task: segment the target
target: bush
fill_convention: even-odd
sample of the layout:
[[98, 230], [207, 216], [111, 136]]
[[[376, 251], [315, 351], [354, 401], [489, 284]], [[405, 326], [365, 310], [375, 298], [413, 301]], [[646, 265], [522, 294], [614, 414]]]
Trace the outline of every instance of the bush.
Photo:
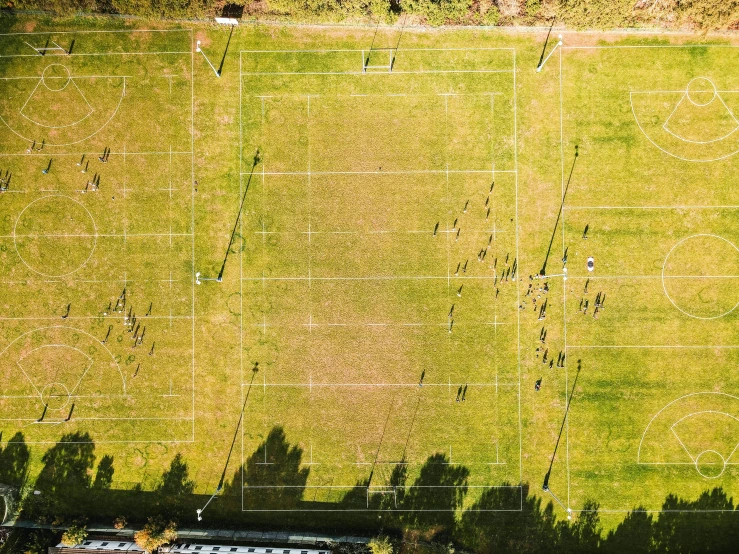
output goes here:
[[142, 530], [138, 531], [134, 534], [134, 539], [137, 545], [150, 554], [164, 544], [174, 541], [177, 538], [176, 525], [173, 521], [167, 521], [160, 517], [150, 517], [147, 523]]
[[380, 536], [372, 539], [368, 544], [369, 549], [371, 550], [372, 554], [393, 554], [393, 547], [388, 537], [386, 536]]
[[61, 543], [70, 547], [80, 544], [85, 541], [88, 535], [86, 528], [86, 524], [79, 522], [75, 522], [64, 532], [61, 539]]

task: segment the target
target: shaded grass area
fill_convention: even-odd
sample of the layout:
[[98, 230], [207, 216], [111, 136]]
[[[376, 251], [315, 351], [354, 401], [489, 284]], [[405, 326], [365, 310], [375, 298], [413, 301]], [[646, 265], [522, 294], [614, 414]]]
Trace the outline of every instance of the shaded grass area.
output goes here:
[[[624, 548], [638, 552], [670, 552], [677, 548], [704, 551], [725, 551], [736, 539], [734, 504], [719, 487], [705, 492], [692, 502], [670, 494], [656, 513], [636, 508], [614, 529], [603, 533], [597, 504], [587, 503], [582, 513], [571, 521], [558, 519], [551, 503], [544, 505], [541, 500], [528, 494], [528, 487], [493, 488], [485, 491], [474, 507], [456, 520], [451, 509], [462, 504], [468, 470], [458, 465], [453, 467], [443, 464], [443, 454], [430, 458], [418, 477], [394, 500], [383, 497], [372, 500], [373, 513], [335, 512], [322, 514], [324, 530], [347, 529], [358, 531], [374, 529], [378, 513], [385, 528], [427, 529], [423, 535], [406, 535], [399, 545], [402, 551], [425, 551], [442, 546], [438, 542], [453, 540], [479, 552], [513, 551], [522, 552], [621, 552]], [[102, 473], [114, 473], [114, 465], [104, 457], [96, 465], [95, 444], [85, 435], [66, 436], [44, 454], [42, 471], [33, 487], [41, 493], [26, 503], [23, 515], [43, 521], [55, 514], [56, 524], [62, 525], [76, 517], [89, 515], [93, 509], [100, 521], [125, 514], [135, 528], [145, 513], [160, 513], [169, 518], [182, 519], [206, 500], [207, 496], [193, 496], [187, 461], [177, 454], [153, 491], [128, 491], [111, 489], [99, 484]], [[309, 470], [299, 467], [303, 451], [285, 441], [282, 429], [274, 428], [269, 436], [281, 445], [272, 458], [281, 469], [264, 471], [255, 465], [262, 455], [257, 450], [244, 467], [244, 477], [253, 485], [278, 485], [267, 494], [254, 499], [262, 506], [297, 506], [306, 502], [299, 498]], [[209, 510], [208, 520], [223, 526], [238, 526], [242, 518], [236, 493], [239, 487], [229, 483]], [[4, 482], [20, 484], [26, 469], [28, 450], [21, 437], [15, 438], [2, 452], [3, 462], [13, 458], [12, 469], [3, 475]], [[33, 549], [33, 542], [56, 540], [52, 533], [14, 531], [10, 541], [2, 547], [4, 552], [17, 552], [21, 544]], [[305, 520], [299, 512], [278, 513], [254, 518], [265, 528], [301, 527]], [[428, 487], [441, 484], [458, 486], [446, 494], [430, 493]], [[401, 486], [406, 477], [402, 466], [396, 466], [394, 482]], [[338, 506], [350, 509], [353, 494], [349, 493]], [[515, 505], [520, 509], [499, 512], [499, 505]], [[364, 502], [364, 487], [358, 487], [357, 497]], [[437, 541], [437, 547], [427, 541], [431, 538]], [[408, 511], [396, 512], [396, 506]], [[241, 478], [237, 471], [234, 482]]]

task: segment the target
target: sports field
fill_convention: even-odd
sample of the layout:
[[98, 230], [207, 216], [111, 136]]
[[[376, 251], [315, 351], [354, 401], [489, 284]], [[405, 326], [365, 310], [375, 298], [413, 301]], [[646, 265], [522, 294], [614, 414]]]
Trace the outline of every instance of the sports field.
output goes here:
[[597, 505], [611, 526], [636, 506], [658, 511], [669, 493], [691, 500], [712, 486], [736, 496], [739, 435], [736, 314], [739, 274], [735, 155], [739, 150], [739, 86], [735, 46], [721, 42], [697, 45], [678, 35], [664, 40], [570, 33], [561, 38], [480, 30], [426, 31], [410, 28], [197, 27], [184, 29], [26, 27], [21, 22], [0, 37], [0, 202], [0, 447], [24, 441], [30, 449], [29, 479], [36, 479], [54, 445], [94, 443], [93, 477], [103, 456], [113, 457], [112, 489], [156, 491], [177, 453], [196, 494], [210, 495], [222, 483], [245, 524], [274, 511], [445, 513], [521, 511], [528, 493], [553, 503], [559, 519]]

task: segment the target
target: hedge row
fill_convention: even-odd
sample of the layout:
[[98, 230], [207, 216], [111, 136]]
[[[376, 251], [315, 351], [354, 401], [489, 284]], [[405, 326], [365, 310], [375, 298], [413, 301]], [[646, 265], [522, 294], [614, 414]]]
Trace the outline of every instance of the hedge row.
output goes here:
[[299, 22], [381, 21], [387, 23], [397, 22], [401, 18], [416, 24], [439, 25], [539, 25], [549, 23], [555, 16], [559, 22], [573, 29], [589, 28], [604, 29], [635, 27], [687, 28], [705, 31], [712, 30], [739, 29], [739, 0], [6, 0], [6, 5], [13, 8], [51, 11], [59, 14], [84, 13], [103, 13], [168, 18], [200, 18], [223, 14], [224, 8], [243, 7], [243, 17]]

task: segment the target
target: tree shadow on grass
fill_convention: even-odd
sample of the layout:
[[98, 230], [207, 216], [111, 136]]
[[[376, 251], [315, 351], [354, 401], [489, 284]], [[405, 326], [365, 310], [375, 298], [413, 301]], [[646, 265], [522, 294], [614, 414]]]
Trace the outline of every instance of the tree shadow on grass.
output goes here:
[[108, 455], [104, 455], [98, 464], [95, 480], [92, 485], [92, 488], [102, 490], [110, 489], [112, 482], [114, 473], [113, 460], [114, 460], [113, 456]]
[[22, 485], [26, 479], [30, 455], [30, 451], [25, 442], [24, 436], [21, 432], [17, 432], [8, 442], [4, 449], [0, 447], [0, 484], [8, 485], [18, 487]]
[[63, 435], [58, 443], [49, 449], [42, 457], [43, 467], [35, 483], [35, 489], [41, 492], [32, 502], [28, 503], [27, 508], [33, 517], [51, 517], [52, 515], [65, 514], [73, 516], [84, 515], [89, 503], [86, 495], [91, 484], [91, 476], [95, 458], [94, 451], [95, 445], [88, 433], [75, 432]]
[[[303, 451], [299, 446], [290, 444], [287, 440], [284, 430], [281, 426], [274, 426], [267, 437], [247, 460], [243, 467], [243, 479], [244, 483], [243, 500], [245, 509], [293, 509], [299, 506], [310, 471], [309, 467], [301, 467]], [[242, 477], [238, 472], [234, 480], [240, 486]]]
[[[157, 506], [162, 515], [177, 520], [182, 518], [188, 510], [188, 505], [194, 501], [193, 494], [195, 484], [193, 480], [189, 479], [189, 471], [188, 466], [181, 454], [177, 453], [170, 463], [170, 467], [163, 472], [161, 480], [156, 489]], [[190, 508], [190, 512], [194, 512], [194, 508]]]
[[[542, 508], [542, 499], [528, 495], [529, 489], [527, 484], [519, 487], [504, 486], [487, 489], [473, 506], [462, 514], [459, 526], [458, 535], [465, 544], [481, 554], [512, 551], [521, 552], [548, 552], [556, 542], [556, 537], [554, 508], [551, 502]], [[512, 506], [516, 508], [512, 510], [504, 509]]]
[[461, 507], [468, 488], [469, 469], [461, 465], [450, 464], [445, 454], [437, 453], [428, 457], [421, 469], [418, 476], [410, 487], [406, 489], [401, 505], [403, 510], [407, 510], [400, 520], [406, 525], [418, 528], [437, 528], [439, 532], [447, 531], [452, 533], [456, 527], [455, 511]]

